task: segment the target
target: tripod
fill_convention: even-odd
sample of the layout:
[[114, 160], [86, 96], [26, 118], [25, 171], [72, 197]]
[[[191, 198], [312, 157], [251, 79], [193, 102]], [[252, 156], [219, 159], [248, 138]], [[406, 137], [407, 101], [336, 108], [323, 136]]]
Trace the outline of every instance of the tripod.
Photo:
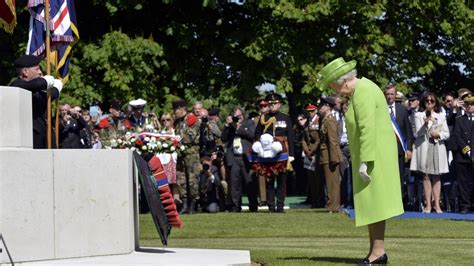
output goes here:
[[[0, 239], [4, 246], [10, 261], [11, 265], [14, 266], [14, 263], [8, 249], [2, 234], [0, 232]], [[2, 249], [0, 247], [0, 253], [2, 253]]]

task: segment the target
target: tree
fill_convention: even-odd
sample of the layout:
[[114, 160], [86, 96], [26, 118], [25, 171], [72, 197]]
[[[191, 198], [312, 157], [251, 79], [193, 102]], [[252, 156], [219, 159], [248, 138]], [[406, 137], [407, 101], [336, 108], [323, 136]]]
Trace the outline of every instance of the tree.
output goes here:
[[[294, 115], [298, 110], [297, 106], [324, 93], [333, 94], [315, 87], [315, 74], [329, 61], [340, 56], [358, 61], [358, 72], [383, 86], [393, 82], [399, 84], [404, 92], [416, 90], [419, 83], [437, 93], [472, 84], [473, 54], [473, 7], [461, 1], [416, 1], [412, 2], [380, 1], [373, 3], [354, 1], [267, 0], [246, 2], [240, 6], [225, 0], [190, 1], [174, 0], [152, 1], [95, 0], [76, 2], [82, 44], [74, 51], [76, 76], [67, 88], [75, 93], [70, 96], [88, 101], [93, 98], [122, 97], [129, 99], [140, 94], [155, 104], [168, 106], [173, 97], [183, 97], [189, 101], [204, 100], [207, 106], [222, 106], [231, 104], [252, 105], [259, 96], [255, 87], [265, 82], [276, 84], [278, 91], [286, 94], [290, 103], [290, 112]], [[128, 68], [143, 68], [143, 63], [150, 63], [150, 57], [154, 60], [149, 70], [155, 73]], [[149, 81], [139, 83], [131, 78], [144, 73]], [[118, 53], [127, 53], [131, 57], [123, 61]], [[15, 43], [8, 43], [9, 49], [14, 50]], [[157, 47], [150, 51], [147, 46]], [[163, 94], [171, 95], [164, 100]]]

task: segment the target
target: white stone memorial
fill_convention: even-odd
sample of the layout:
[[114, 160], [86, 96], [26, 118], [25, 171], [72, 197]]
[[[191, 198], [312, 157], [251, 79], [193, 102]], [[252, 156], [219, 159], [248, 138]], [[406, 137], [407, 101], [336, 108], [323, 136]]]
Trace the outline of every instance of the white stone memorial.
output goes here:
[[[18, 88], [0, 86], [0, 232], [5, 240], [6, 246], [0, 241], [0, 265], [10, 263], [6, 250], [7, 247], [15, 264], [119, 264], [126, 265], [149, 264], [193, 264], [197, 262], [207, 265], [212, 262], [222, 265], [233, 264], [246, 265], [250, 264], [250, 255], [248, 251], [170, 249], [166, 251], [138, 252], [138, 221], [135, 171], [132, 152], [128, 150], [32, 150], [32, 119], [31, 92]], [[199, 259], [199, 254], [205, 254], [204, 258]]]

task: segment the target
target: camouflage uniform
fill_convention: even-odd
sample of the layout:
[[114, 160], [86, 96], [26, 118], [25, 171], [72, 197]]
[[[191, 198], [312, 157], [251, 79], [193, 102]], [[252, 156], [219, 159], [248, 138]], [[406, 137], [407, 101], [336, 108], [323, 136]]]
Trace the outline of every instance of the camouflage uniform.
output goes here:
[[[188, 126], [187, 124], [186, 117], [177, 121], [175, 129], [177, 135], [181, 136], [181, 141], [186, 147], [186, 149], [183, 156], [178, 156], [177, 169], [177, 183], [179, 187], [180, 196], [186, 207], [188, 202], [194, 207], [195, 202], [197, 202], [199, 198], [199, 187], [198, 176], [201, 168], [199, 154], [199, 125]], [[187, 174], [190, 180], [187, 183], [186, 176]]]
[[101, 120], [99, 125], [100, 129], [99, 133], [101, 142], [103, 148], [108, 148], [113, 147], [116, 143], [115, 144], [111, 142], [112, 139], [116, 140], [120, 137], [124, 136], [131, 127], [127, 120], [120, 119], [116, 120], [111, 116], [102, 120]]

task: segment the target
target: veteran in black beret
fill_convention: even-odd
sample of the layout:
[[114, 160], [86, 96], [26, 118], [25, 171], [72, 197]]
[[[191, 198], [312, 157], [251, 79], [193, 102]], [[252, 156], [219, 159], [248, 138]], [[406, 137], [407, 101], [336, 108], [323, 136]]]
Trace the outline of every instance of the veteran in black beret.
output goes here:
[[23, 55], [14, 62], [18, 77], [9, 86], [18, 87], [29, 91], [32, 93], [33, 139], [33, 148], [38, 149], [43, 149], [47, 148], [47, 123], [46, 119], [47, 103], [47, 90], [51, 88], [51, 100], [57, 99], [63, 86], [62, 82], [60, 80], [48, 75], [44, 76], [39, 65], [41, 58], [31, 55]]
[[[288, 153], [288, 170], [291, 170], [291, 163], [294, 159], [294, 142], [295, 138], [293, 130], [293, 125], [289, 116], [279, 111], [283, 102], [283, 98], [279, 93], [271, 92], [266, 95], [265, 99], [268, 103], [270, 108], [270, 112], [261, 116], [257, 124], [255, 132], [255, 140], [260, 140], [260, 135], [267, 133], [273, 136], [275, 140], [281, 142], [283, 147], [283, 151]], [[266, 186], [267, 202], [269, 208], [269, 212], [284, 212], [284, 207], [286, 178], [287, 172], [283, 172], [275, 175], [271, 178], [267, 178]], [[277, 189], [274, 188], [274, 177], [277, 181]], [[275, 204], [275, 193], [277, 199]]]
[[474, 96], [468, 96], [463, 99], [464, 103], [465, 113], [461, 116], [457, 117], [454, 128], [453, 133], [454, 140], [457, 147], [456, 148], [454, 158], [456, 169], [459, 192], [459, 198], [460, 212], [464, 214], [469, 212], [472, 204], [471, 197], [473, 190], [474, 166]]

